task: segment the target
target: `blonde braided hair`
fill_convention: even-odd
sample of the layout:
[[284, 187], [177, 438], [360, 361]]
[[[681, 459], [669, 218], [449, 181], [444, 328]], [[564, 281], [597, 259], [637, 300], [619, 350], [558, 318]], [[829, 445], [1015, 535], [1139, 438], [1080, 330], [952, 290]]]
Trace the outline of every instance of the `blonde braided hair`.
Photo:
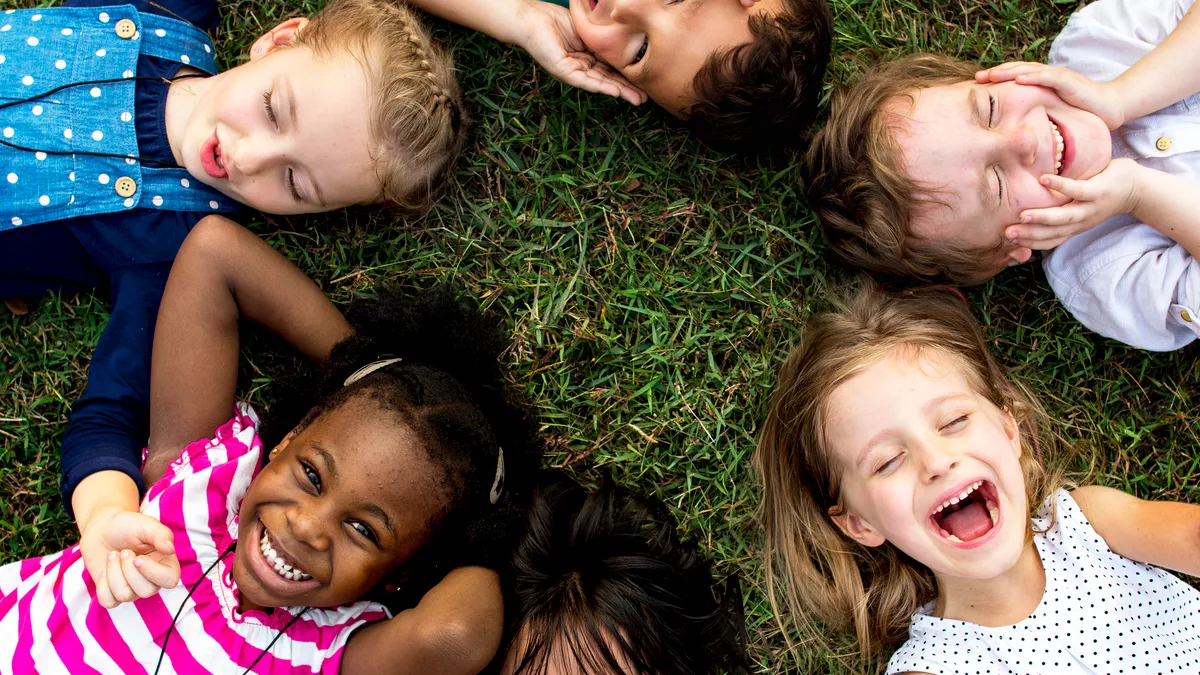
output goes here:
[[433, 39], [415, 12], [405, 4], [383, 0], [331, 0], [298, 35], [293, 46], [311, 48], [318, 56], [349, 51], [362, 62], [372, 86], [373, 152], [381, 185], [379, 199], [412, 215], [428, 210], [439, 187], [445, 182], [464, 144], [468, 123], [451, 58]]

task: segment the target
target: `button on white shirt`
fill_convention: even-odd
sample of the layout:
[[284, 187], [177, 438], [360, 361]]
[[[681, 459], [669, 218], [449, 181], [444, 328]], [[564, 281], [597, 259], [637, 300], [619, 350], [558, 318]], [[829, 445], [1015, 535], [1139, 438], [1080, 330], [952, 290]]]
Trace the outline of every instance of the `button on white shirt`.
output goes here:
[[[1046, 275], [1057, 296], [1077, 319], [1097, 333], [1147, 350], [1166, 351], [1180, 348], [1200, 336], [1200, 263], [1182, 246], [1127, 213], [1108, 220], [1090, 230], [1072, 237], [1042, 258]], [[1076, 71], [1098, 82], [1110, 82], [1152, 50], [1173, 30], [1195, 0], [1100, 0], [1076, 12], [1051, 47], [1049, 63]], [[1113, 157], [1130, 158], [1148, 167], [1188, 179], [1196, 185], [1196, 203], [1200, 209], [1200, 93], [1126, 124], [1112, 133]]]

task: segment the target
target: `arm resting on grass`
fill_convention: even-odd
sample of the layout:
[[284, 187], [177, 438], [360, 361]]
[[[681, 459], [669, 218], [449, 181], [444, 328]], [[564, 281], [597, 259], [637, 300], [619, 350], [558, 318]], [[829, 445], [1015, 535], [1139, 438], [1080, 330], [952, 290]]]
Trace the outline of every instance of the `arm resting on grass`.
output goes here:
[[541, 0], [412, 0], [412, 4], [429, 13], [452, 22], [483, 33], [503, 42], [511, 44], [520, 44], [526, 32], [521, 18], [527, 2]]
[[326, 295], [293, 264], [253, 234], [229, 220], [211, 215], [196, 225], [182, 245], [169, 277], [158, 317], [152, 357], [150, 437], [144, 475], [148, 484], [155, 481], [184, 446], [209, 435], [233, 413], [239, 346], [238, 321], [242, 316], [262, 325], [288, 341], [307, 357], [320, 362], [327, 358], [332, 346], [351, 332], [348, 324]]
[[347, 645], [341, 669], [343, 675], [389, 672], [398, 675], [437, 673], [445, 675], [473, 675], [486, 667], [499, 647], [503, 625], [503, 601], [497, 573], [481, 567], [464, 567], [453, 570], [423, 597], [416, 607], [403, 611], [391, 619], [372, 624], [357, 631]]
[[1176, 502], [1145, 501], [1116, 489], [1097, 486], [1088, 486], [1074, 490], [1072, 496], [1092, 525], [1113, 552], [1132, 560], [1195, 576], [1200, 575], [1200, 506]]

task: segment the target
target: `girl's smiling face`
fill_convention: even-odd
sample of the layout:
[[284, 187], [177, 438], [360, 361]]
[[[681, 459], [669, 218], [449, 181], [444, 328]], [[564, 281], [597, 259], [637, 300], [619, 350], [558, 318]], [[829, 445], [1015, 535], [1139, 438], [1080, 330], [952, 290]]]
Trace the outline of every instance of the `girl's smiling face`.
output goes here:
[[440, 487], [442, 473], [432, 465], [417, 437], [393, 415], [369, 400], [353, 399], [319, 416], [299, 433], [293, 432], [278, 446], [279, 450], [251, 483], [239, 510], [238, 539], [233, 571], [245, 608], [284, 606], [330, 607], [359, 600], [386, 577], [389, 572], [410, 559], [429, 538], [429, 525], [441, 515], [446, 497]]
[[954, 358], [934, 348], [920, 351], [894, 350], [837, 387], [826, 402], [825, 440], [839, 472], [841, 513], [832, 518], [846, 535], [866, 546], [880, 546], [888, 542], [941, 577], [991, 579], [1015, 566], [1024, 546], [1029, 521], [1024, 479], [1019, 460], [1022, 452], [1019, 430], [1012, 416], [975, 391]]
[[1104, 122], [1096, 115], [1066, 103], [1051, 89], [1008, 82], [982, 85], [970, 80], [956, 84], [931, 87], [913, 92], [914, 102], [898, 99], [888, 105], [895, 118], [895, 138], [906, 175], [921, 186], [940, 191], [936, 195], [948, 205], [928, 204], [917, 211], [910, 227], [913, 235], [921, 238], [954, 241], [976, 249], [1001, 248], [1000, 269], [1008, 261], [1022, 262], [1030, 257], [1029, 249], [1005, 248], [1004, 229], [1019, 222], [1023, 210], [1063, 205], [1069, 199], [1039, 184], [1040, 176], [1054, 173], [1083, 181], [1101, 172], [1111, 160], [1111, 136]]
[[293, 19], [280, 25], [254, 43], [249, 61], [210, 78], [177, 80], [170, 88], [166, 116], [168, 136], [174, 157], [194, 178], [253, 208], [275, 214], [315, 213], [378, 201], [382, 189], [371, 152], [371, 90], [362, 61], [346, 51], [320, 56], [307, 47], [289, 47], [295, 35], [307, 24], [307, 19]]

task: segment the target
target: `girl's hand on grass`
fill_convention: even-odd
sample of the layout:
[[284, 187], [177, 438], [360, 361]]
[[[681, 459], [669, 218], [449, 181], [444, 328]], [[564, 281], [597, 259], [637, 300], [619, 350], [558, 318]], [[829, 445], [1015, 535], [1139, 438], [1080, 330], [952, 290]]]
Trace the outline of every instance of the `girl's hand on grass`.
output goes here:
[[122, 603], [156, 595], [162, 588], [173, 588], [179, 583], [180, 567], [173, 545], [173, 536], [169, 529], [158, 520], [138, 512], [114, 508], [95, 513], [82, 531], [80, 550], [85, 566], [97, 586], [97, 598], [102, 606], [112, 609]]
[[550, 3], [535, 0], [524, 5], [520, 24], [528, 28], [525, 37], [518, 43], [555, 78], [562, 82], [588, 91], [622, 98], [637, 106], [649, 99], [646, 94], [634, 86], [622, 75], [587, 51], [573, 24], [568, 9]]
[[1138, 195], [1137, 182], [1142, 168], [1132, 159], [1114, 159], [1102, 172], [1087, 180], [1075, 180], [1052, 174], [1045, 174], [1040, 179], [1041, 185], [1072, 199], [1062, 206], [1026, 210], [1021, 213], [1022, 223], [1007, 227], [1005, 234], [1009, 241], [1018, 245], [1040, 250], [1052, 249], [1071, 237], [1087, 230], [1116, 215], [1132, 212], [1137, 207]]
[[1123, 105], [1114, 89], [1108, 83], [1096, 83], [1084, 76], [1066, 69], [1039, 63], [1011, 62], [976, 73], [976, 81], [981, 84], [1013, 81], [1023, 85], [1040, 86], [1052, 89], [1067, 103], [1090, 112], [1101, 118], [1111, 131], [1119, 127], [1126, 121]]

